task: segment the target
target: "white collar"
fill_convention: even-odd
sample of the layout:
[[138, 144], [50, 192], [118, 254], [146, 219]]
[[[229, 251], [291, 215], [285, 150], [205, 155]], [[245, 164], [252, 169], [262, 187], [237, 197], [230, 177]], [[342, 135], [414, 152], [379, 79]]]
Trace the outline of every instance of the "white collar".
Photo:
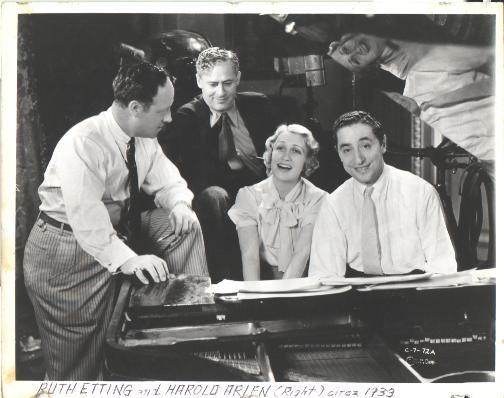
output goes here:
[[132, 137], [129, 136], [119, 125], [115, 119], [112, 112], [112, 107], [109, 107], [105, 112], [105, 116], [111, 132], [116, 142], [121, 143], [128, 144]]
[[[387, 164], [384, 164], [384, 167], [382, 172], [378, 179], [372, 186], [374, 188], [372, 196], [379, 197], [384, 189], [385, 185], [386, 187], [387, 177], [389, 172]], [[364, 190], [369, 186], [361, 183], [355, 179], [353, 179], [354, 183], [354, 185], [360, 194], [362, 195], [364, 194]]]
[[[232, 108], [226, 111], [228, 115], [232, 125], [237, 126], [238, 124], [238, 111], [236, 106], [236, 102], [235, 102]], [[217, 123], [221, 116], [222, 112], [217, 112], [210, 109], [211, 114], [210, 117], [210, 126], [212, 127]]]

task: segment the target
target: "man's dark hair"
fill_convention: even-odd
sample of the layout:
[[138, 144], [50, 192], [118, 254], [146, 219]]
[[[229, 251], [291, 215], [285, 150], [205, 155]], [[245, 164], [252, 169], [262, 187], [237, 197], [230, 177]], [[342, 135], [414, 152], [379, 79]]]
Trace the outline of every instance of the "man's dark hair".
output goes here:
[[354, 111], [348, 112], [342, 115], [334, 122], [332, 132], [333, 130], [333, 138], [336, 150], [337, 148], [337, 133], [340, 129], [344, 127], [349, 126], [360, 123], [370, 126], [374, 134], [382, 145], [384, 141], [384, 132], [381, 123], [370, 114], [370, 113], [358, 110]]
[[147, 62], [141, 62], [122, 66], [119, 70], [112, 84], [114, 97], [114, 100], [124, 107], [134, 100], [138, 101], [148, 108], [152, 104], [154, 96], [157, 94], [159, 87], [165, 85], [168, 77], [165, 71], [161, 68]]

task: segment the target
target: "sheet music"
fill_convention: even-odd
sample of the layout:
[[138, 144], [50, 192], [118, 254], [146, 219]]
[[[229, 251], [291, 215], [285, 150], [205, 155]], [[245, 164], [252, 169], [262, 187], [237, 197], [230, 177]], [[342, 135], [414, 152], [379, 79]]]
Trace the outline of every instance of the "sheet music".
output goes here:
[[402, 282], [414, 281], [428, 279], [433, 275], [430, 273], [426, 273], [424, 274], [402, 275], [387, 275], [372, 277], [355, 277], [351, 278], [337, 277], [322, 278], [320, 282], [324, 285], [336, 286], [347, 285], [371, 285], [391, 283]]
[[228, 280], [226, 279], [214, 285], [212, 285], [211, 290], [214, 294], [235, 294], [239, 292], [260, 293], [283, 293], [304, 291], [321, 288], [321, 284], [319, 279], [314, 277], [308, 277], [306, 278], [297, 278], [281, 280], [240, 281]]
[[343, 293], [348, 291], [352, 289], [352, 287], [347, 285], [348, 286], [336, 287], [323, 286], [319, 288], [300, 292], [284, 293], [256, 293], [240, 292], [236, 295], [238, 300], [255, 299], [279, 298], [296, 297], [307, 297], [327, 295]]
[[390, 283], [375, 285], [371, 285], [357, 289], [360, 291], [379, 290], [398, 289], [412, 288], [423, 289], [458, 287], [471, 285], [495, 283], [495, 278], [489, 278], [490, 273], [486, 270], [482, 273], [477, 270], [468, 270], [465, 271], [441, 275], [442, 274], [436, 274], [427, 279], [409, 281], [394, 283]]

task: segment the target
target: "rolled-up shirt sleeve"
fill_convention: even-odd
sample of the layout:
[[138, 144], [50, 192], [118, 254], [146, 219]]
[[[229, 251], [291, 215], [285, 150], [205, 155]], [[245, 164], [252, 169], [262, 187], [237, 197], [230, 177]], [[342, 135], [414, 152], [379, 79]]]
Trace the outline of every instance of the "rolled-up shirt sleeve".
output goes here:
[[61, 189], [66, 211], [67, 218], [77, 241], [83, 249], [111, 272], [115, 272], [124, 263], [137, 254], [119, 239], [114, 229], [105, 205], [102, 200], [105, 190], [106, 170], [104, 166], [105, 158], [102, 147], [89, 138], [79, 137], [74, 140], [73, 145], [68, 145], [64, 151], [58, 151], [59, 161], [67, 166], [59, 170]]
[[149, 195], [154, 195], [154, 202], [157, 207], [171, 210], [175, 204], [182, 201], [191, 204], [194, 195], [188, 188], [186, 181], [182, 177], [178, 169], [166, 156], [157, 142], [153, 140], [152, 145], [154, 145], [151, 165], [147, 173], [141, 188]]

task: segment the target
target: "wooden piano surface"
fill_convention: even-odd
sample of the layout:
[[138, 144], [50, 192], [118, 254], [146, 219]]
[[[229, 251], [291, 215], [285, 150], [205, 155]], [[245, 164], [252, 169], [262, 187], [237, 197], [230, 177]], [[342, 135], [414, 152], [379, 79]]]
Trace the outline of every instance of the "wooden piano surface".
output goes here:
[[[311, 297], [231, 301], [218, 300], [204, 291], [210, 282], [204, 278], [181, 276], [166, 283], [148, 287], [140, 287], [127, 280], [122, 284], [107, 338], [107, 363], [110, 379], [226, 381], [237, 380], [288, 381], [397, 382], [435, 381], [489, 381], [494, 373], [495, 285], [487, 285], [417, 291], [413, 289], [361, 292], [354, 290], [335, 295]], [[456, 376], [442, 378], [453, 372]]]

